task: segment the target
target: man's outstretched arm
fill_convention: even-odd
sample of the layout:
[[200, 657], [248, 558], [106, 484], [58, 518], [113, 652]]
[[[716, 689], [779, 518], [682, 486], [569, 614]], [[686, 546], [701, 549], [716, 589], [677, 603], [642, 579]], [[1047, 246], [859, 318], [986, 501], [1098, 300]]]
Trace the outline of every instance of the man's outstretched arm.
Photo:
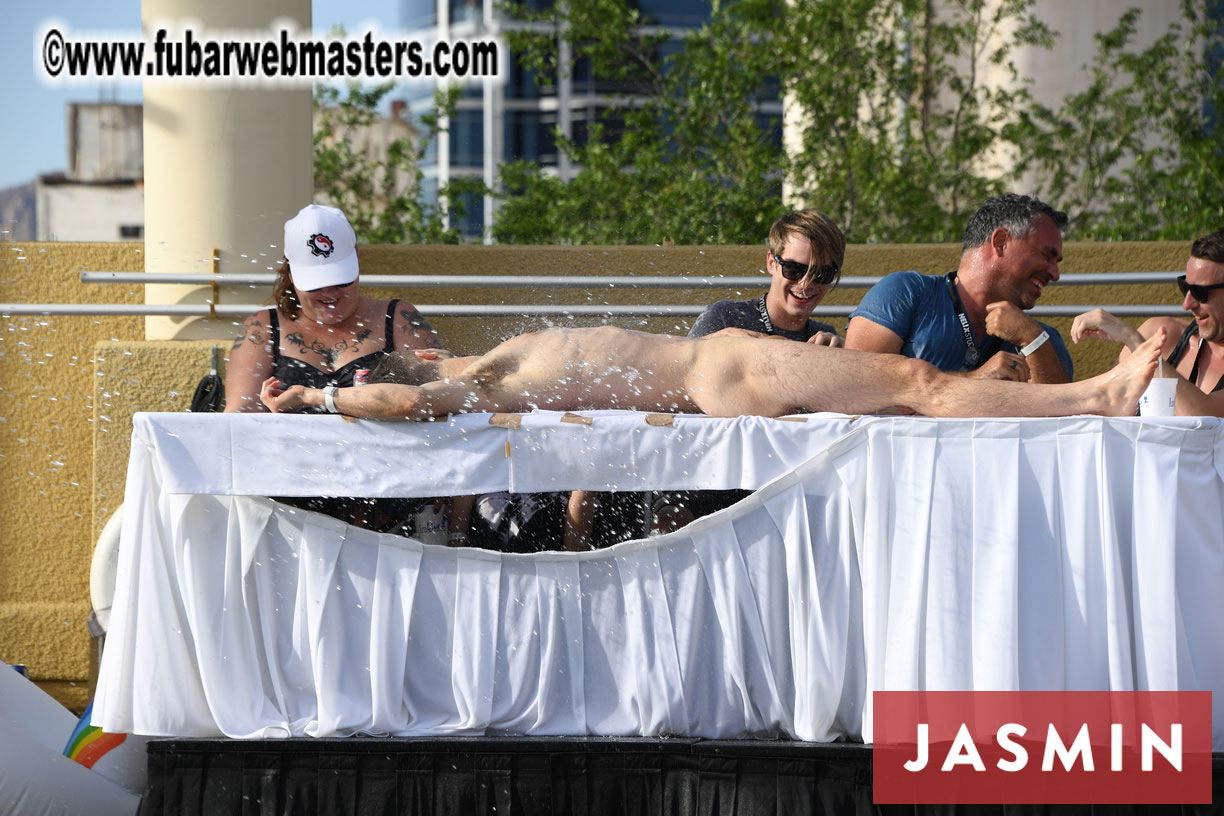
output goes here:
[[[1129, 353], [1139, 346], [1158, 326], [1154, 326], [1146, 334], [1140, 329], [1136, 329], [1114, 315], [1101, 308], [1097, 308], [1077, 316], [1072, 323], [1071, 332], [1072, 341], [1078, 344], [1082, 339], [1093, 338], [1122, 343]], [[1154, 321], [1149, 321], [1143, 325], [1146, 327]], [[1177, 337], [1170, 331], [1170, 337]]]

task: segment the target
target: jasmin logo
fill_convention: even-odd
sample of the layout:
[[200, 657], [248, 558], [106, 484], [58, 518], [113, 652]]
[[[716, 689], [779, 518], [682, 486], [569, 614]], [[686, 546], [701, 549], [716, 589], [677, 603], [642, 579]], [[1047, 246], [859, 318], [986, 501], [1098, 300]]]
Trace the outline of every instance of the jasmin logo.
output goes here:
[[876, 804], [993, 803], [1211, 803], [1211, 697], [1210, 692], [874, 692], [874, 800]]
[[[1048, 726], [1041, 763], [1042, 772], [1052, 771], [1056, 757], [1066, 771], [1071, 771], [1079, 761], [1084, 771], [1095, 771], [1095, 763], [1088, 724], [1083, 724], [1070, 745], [1064, 743], [1055, 723]], [[1181, 771], [1183, 762], [1182, 727], [1181, 723], [1172, 723], [1170, 743], [1163, 742], [1147, 724], [1141, 724], [1141, 771], [1153, 771], [1153, 751], [1158, 751], [1176, 771]], [[999, 728], [995, 735], [996, 744], [1012, 758], [998, 760], [996, 767], [1009, 773], [1023, 770], [1029, 761], [1028, 750], [1017, 739], [1026, 736], [1027, 728], [1020, 723], [1007, 723]], [[949, 772], [959, 765], [967, 765], [979, 772], [986, 771], [981, 755], [976, 746], [967, 724], [962, 722], [940, 767], [941, 772]], [[926, 769], [929, 759], [929, 723], [918, 723], [917, 728], [917, 756], [903, 765], [907, 771], [916, 772]], [[1110, 771], [1124, 771], [1124, 729], [1122, 723], [1111, 723], [1110, 728]]]

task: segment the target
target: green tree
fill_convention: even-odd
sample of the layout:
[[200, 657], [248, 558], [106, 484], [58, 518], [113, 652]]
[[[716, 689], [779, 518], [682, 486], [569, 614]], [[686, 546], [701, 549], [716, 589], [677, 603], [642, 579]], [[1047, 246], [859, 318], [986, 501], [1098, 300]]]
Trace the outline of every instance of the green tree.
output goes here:
[[[709, 24], [685, 37], [682, 49], [671, 48], [667, 35], [641, 35], [641, 15], [621, 0], [596, 0], [558, 5], [540, 13], [516, 9], [519, 16], [568, 32], [575, 58], [589, 61], [591, 73], [623, 88], [622, 102], [580, 136], [567, 141], [558, 134], [558, 149], [581, 168], [566, 182], [527, 162], [508, 163], [499, 169], [502, 203], [493, 232], [497, 241], [520, 243], [743, 243], [759, 241], [779, 211], [785, 160], [769, 130], [781, 127], [777, 117], [762, 124], [761, 103], [770, 97], [779, 59], [761, 39], [782, 4], [768, 0], [745, 0], [717, 11]], [[545, 77], [558, 71], [556, 34], [535, 30], [511, 34], [508, 42], [520, 59]]]
[[[1011, 138], [1030, 147], [1018, 170], [1033, 173], [1042, 192], [1068, 209], [1079, 236], [1114, 239], [1186, 239], [1217, 229], [1224, 220], [1224, 73], [1219, 65], [1222, 42], [1218, 11], [1213, 24], [1207, 1], [1182, 0], [1182, 18], [1150, 46], [1140, 49], [1133, 46], [1141, 13], [1134, 8], [1124, 13], [1113, 30], [1097, 35], [1097, 51], [1086, 69], [1091, 81], [1085, 90], [1068, 96], [1057, 110], [1033, 104]], [[1214, 68], [1208, 58], [1216, 54]]]
[[387, 145], [386, 157], [373, 157], [354, 147], [353, 136], [378, 121], [377, 107], [394, 86], [390, 82], [368, 90], [353, 83], [344, 93], [332, 86], [318, 85], [313, 99], [318, 114], [314, 134], [314, 181], [316, 190], [322, 191], [330, 204], [344, 210], [360, 241], [374, 243], [459, 243], [460, 233], [447, 225], [444, 216], [448, 208], [452, 219], [463, 217], [463, 193], [474, 192], [483, 195], [486, 188], [478, 179], [459, 179], [440, 189], [437, 204], [427, 203], [420, 195], [422, 172], [419, 165], [431, 140], [445, 135], [437, 111], [453, 112], [459, 89], [440, 92], [435, 99], [435, 112], [420, 117], [424, 131], [417, 145], [405, 138], [396, 138]]
[[[568, 183], [524, 163], [502, 167], [503, 205], [493, 234], [501, 241], [649, 242], [669, 238], [685, 243], [758, 242], [781, 209], [781, 182], [789, 181], [796, 198], [827, 211], [842, 224], [851, 240], [945, 240], [958, 236], [965, 219], [982, 200], [1005, 186], [991, 162], [1004, 145], [1003, 131], [1029, 97], [1008, 58], [1016, 44], [1049, 44], [1053, 34], [1031, 15], [1031, 0], [876, 3], [872, 0], [818, 0], [796, 4], [782, 0], [748, 0], [712, 6], [710, 23], [684, 37], [682, 46], [659, 57], [660, 41], [635, 34], [642, 19], [621, 0], [593, 0], [559, 4], [530, 18], [569, 33], [576, 56], [589, 60], [592, 73], [626, 82], [632, 93], [615, 113], [624, 127], [593, 129], [587, 140], [561, 141], [561, 150], [583, 169]], [[511, 47], [541, 73], [556, 71], [556, 35], [536, 31], [511, 39]], [[782, 98], [805, 114], [789, 152], [778, 147], [779, 116], [763, 122], [765, 102]], [[979, 74], [989, 65], [1002, 69], [1010, 81], [1001, 87], [984, 83]]]
[[[1071, 234], [1099, 238], [1187, 238], [1215, 228], [1224, 220], [1224, 91], [1219, 0], [1181, 0], [1182, 19], [1147, 49], [1134, 46], [1139, 12], [1124, 13], [1115, 29], [1100, 35], [1087, 67], [1089, 86], [1050, 108], [1033, 101], [1030, 82], [1012, 64], [1017, 47], [1050, 47], [1057, 36], [1034, 13], [1034, 0], [806, 0], [713, 0], [710, 22], [672, 48], [665, 36], [641, 35], [642, 17], [624, 0], [567, 0], [540, 12], [511, 8], [538, 26], [509, 40], [512, 49], [544, 77], [566, 68], [558, 62], [557, 38], [564, 32], [593, 75], [620, 82], [625, 96], [600, 125], [558, 146], [580, 170], [568, 181], [526, 162], [503, 165], [495, 237], [502, 242], [757, 242], [782, 207], [781, 186], [786, 181], [789, 199], [825, 210], [842, 225], [851, 241], [946, 241], [958, 239], [967, 218], [985, 198], [1010, 189], [1034, 190], [1072, 214]], [[778, 117], [763, 117], [769, 101], [785, 98], [789, 118], [787, 150], [777, 147]]]
[[[889, 5], [860, 0], [833, 3], [802, 4], [788, 24], [792, 62], [786, 68], [784, 84], [803, 123], [793, 159], [793, 181], [801, 199], [822, 202], [853, 240], [906, 241], [945, 241], [959, 239], [966, 219], [985, 198], [1003, 191], [1008, 182], [996, 164], [1006, 147], [1001, 132], [1029, 101], [1026, 84], [1009, 60], [1017, 45], [1048, 47], [1053, 35], [1032, 13], [1030, 0], [943, 0], [907, 0]], [[995, 72], [989, 84], [983, 76], [988, 68]]]

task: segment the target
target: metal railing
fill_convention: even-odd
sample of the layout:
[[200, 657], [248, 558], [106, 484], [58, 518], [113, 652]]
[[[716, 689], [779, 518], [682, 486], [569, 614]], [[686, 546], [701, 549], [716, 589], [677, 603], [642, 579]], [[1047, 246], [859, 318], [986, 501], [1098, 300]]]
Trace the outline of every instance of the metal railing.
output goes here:
[[[511, 317], [515, 316], [562, 317], [684, 317], [700, 315], [707, 305], [589, 305], [479, 304], [437, 305], [413, 303], [418, 311], [429, 317]], [[27, 304], [0, 304], [0, 316], [48, 316], [52, 315], [245, 317], [268, 307], [263, 304], [239, 304], [227, 305], [87, 304], [31, 303]], [[1186, 312], [1179, 306], [1155, 305], [1108, 305], [1106, 310], [1118, 316], [1185, 316]], [[1072, 317], [1093, 309], [1097, 305], [1068, 304], [1036, 306], [1025, 313], [1038, 317]], [[815, 317], [848, 317], [857, 306], [851, 305], [817, 306], [811, 314]]]
[[[467, 287], [486, 288], [639, 288], [643, 289], [696, 288], [766, 288], [771, 280], [762, 270], [760, 274], [751, 276], [585, 276], [563, 275], [554, 276], [430, 275], [369, 275], [362, 280], [368, 286], [418, 288]], [[79, 278], [83, 283], [174, 284], [271, 286], [275, 279], [274, 273], [162, 273], [82, 271]], [[1097, 285], [1174, 283], [1179, 271], [1153, 271], [1149, 272], [1088, 273], [1063, 276], [1050, 285]], [[844, 276], [838, 284], [839, 288], [869, 288], [881, 279], [877, 276]]]
[[[771, 279], [762, 274], [755, 276], [606, 276], [370, 275], [365, 280], [366, 285], [396, 288], [470, 288], [669, 289], [764, 289]], [[421, 313], [429, 317], [518, 316], [557, 317], [686, 317], [700, 315], [706, 305], [596, 304], [414, 304]], [[223, 304], [208, 302], [197, 304], [108, 304], [18, 303], [0, 304], [0, 315], [50, 315], [243, 317], [267, 307], [261, 304]], [[86, 283], [131, 284], [178, 284], [220, 286], [271, 286], [276, 276], [271, 273], [166, 273], [82, 271], [79, 278]], [[1095, 273], [1064, 275], [1053, 286], [1172, 284], [1180, 273], [1174, 271]], [[1183, 316], [1180, 305], [1109, 305], [1109, 311], [1120, 316]], [[1028, 311], [1034, 316], [1071, 317], [1094, 308], [1093, 304], [1039, 305]], [[812, 315], [820, 317], [847, 317], [856, 307], [852, 305], [816, 306]], [[881, 278], [873, 276], [846, 276], [838, 283], [841, 288], [869, 288]]]

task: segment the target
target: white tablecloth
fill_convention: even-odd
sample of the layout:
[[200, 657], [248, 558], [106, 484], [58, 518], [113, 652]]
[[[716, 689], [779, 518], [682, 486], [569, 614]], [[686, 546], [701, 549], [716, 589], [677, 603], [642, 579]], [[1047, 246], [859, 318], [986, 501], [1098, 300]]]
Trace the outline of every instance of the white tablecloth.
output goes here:
[[[1204, 689], [1224, 693], [1224, 643], [1215, 630], [1224, 613], [1224, 424], [1214, 419], [947, 420], [818, 416], [805, 421], [677, 417], [669, 428], [649, 425], [642, 414], [602, 411], [588, 426], [551, 413], [525, 416], [519, 429], [491, 426], [485, 414], [432, 423], [347, 422], [337, 417], [137, 415], [128, 480], [117, 590], [95, 707], [95, 722], [107, 730], [159, 735], [251, 737], [354, 734], [780, 735], [807, 740], [872, 739], [870, 689]], [[514, 490], [758, 487], [750, 499], [674, 534], [591, 553], [515, 555], [433, 547], [364, 531], [260, 499], [259, 495], [428, 495]], [[1224, 694], [1216, 694], [1214, 746], [1224, 749]]]

